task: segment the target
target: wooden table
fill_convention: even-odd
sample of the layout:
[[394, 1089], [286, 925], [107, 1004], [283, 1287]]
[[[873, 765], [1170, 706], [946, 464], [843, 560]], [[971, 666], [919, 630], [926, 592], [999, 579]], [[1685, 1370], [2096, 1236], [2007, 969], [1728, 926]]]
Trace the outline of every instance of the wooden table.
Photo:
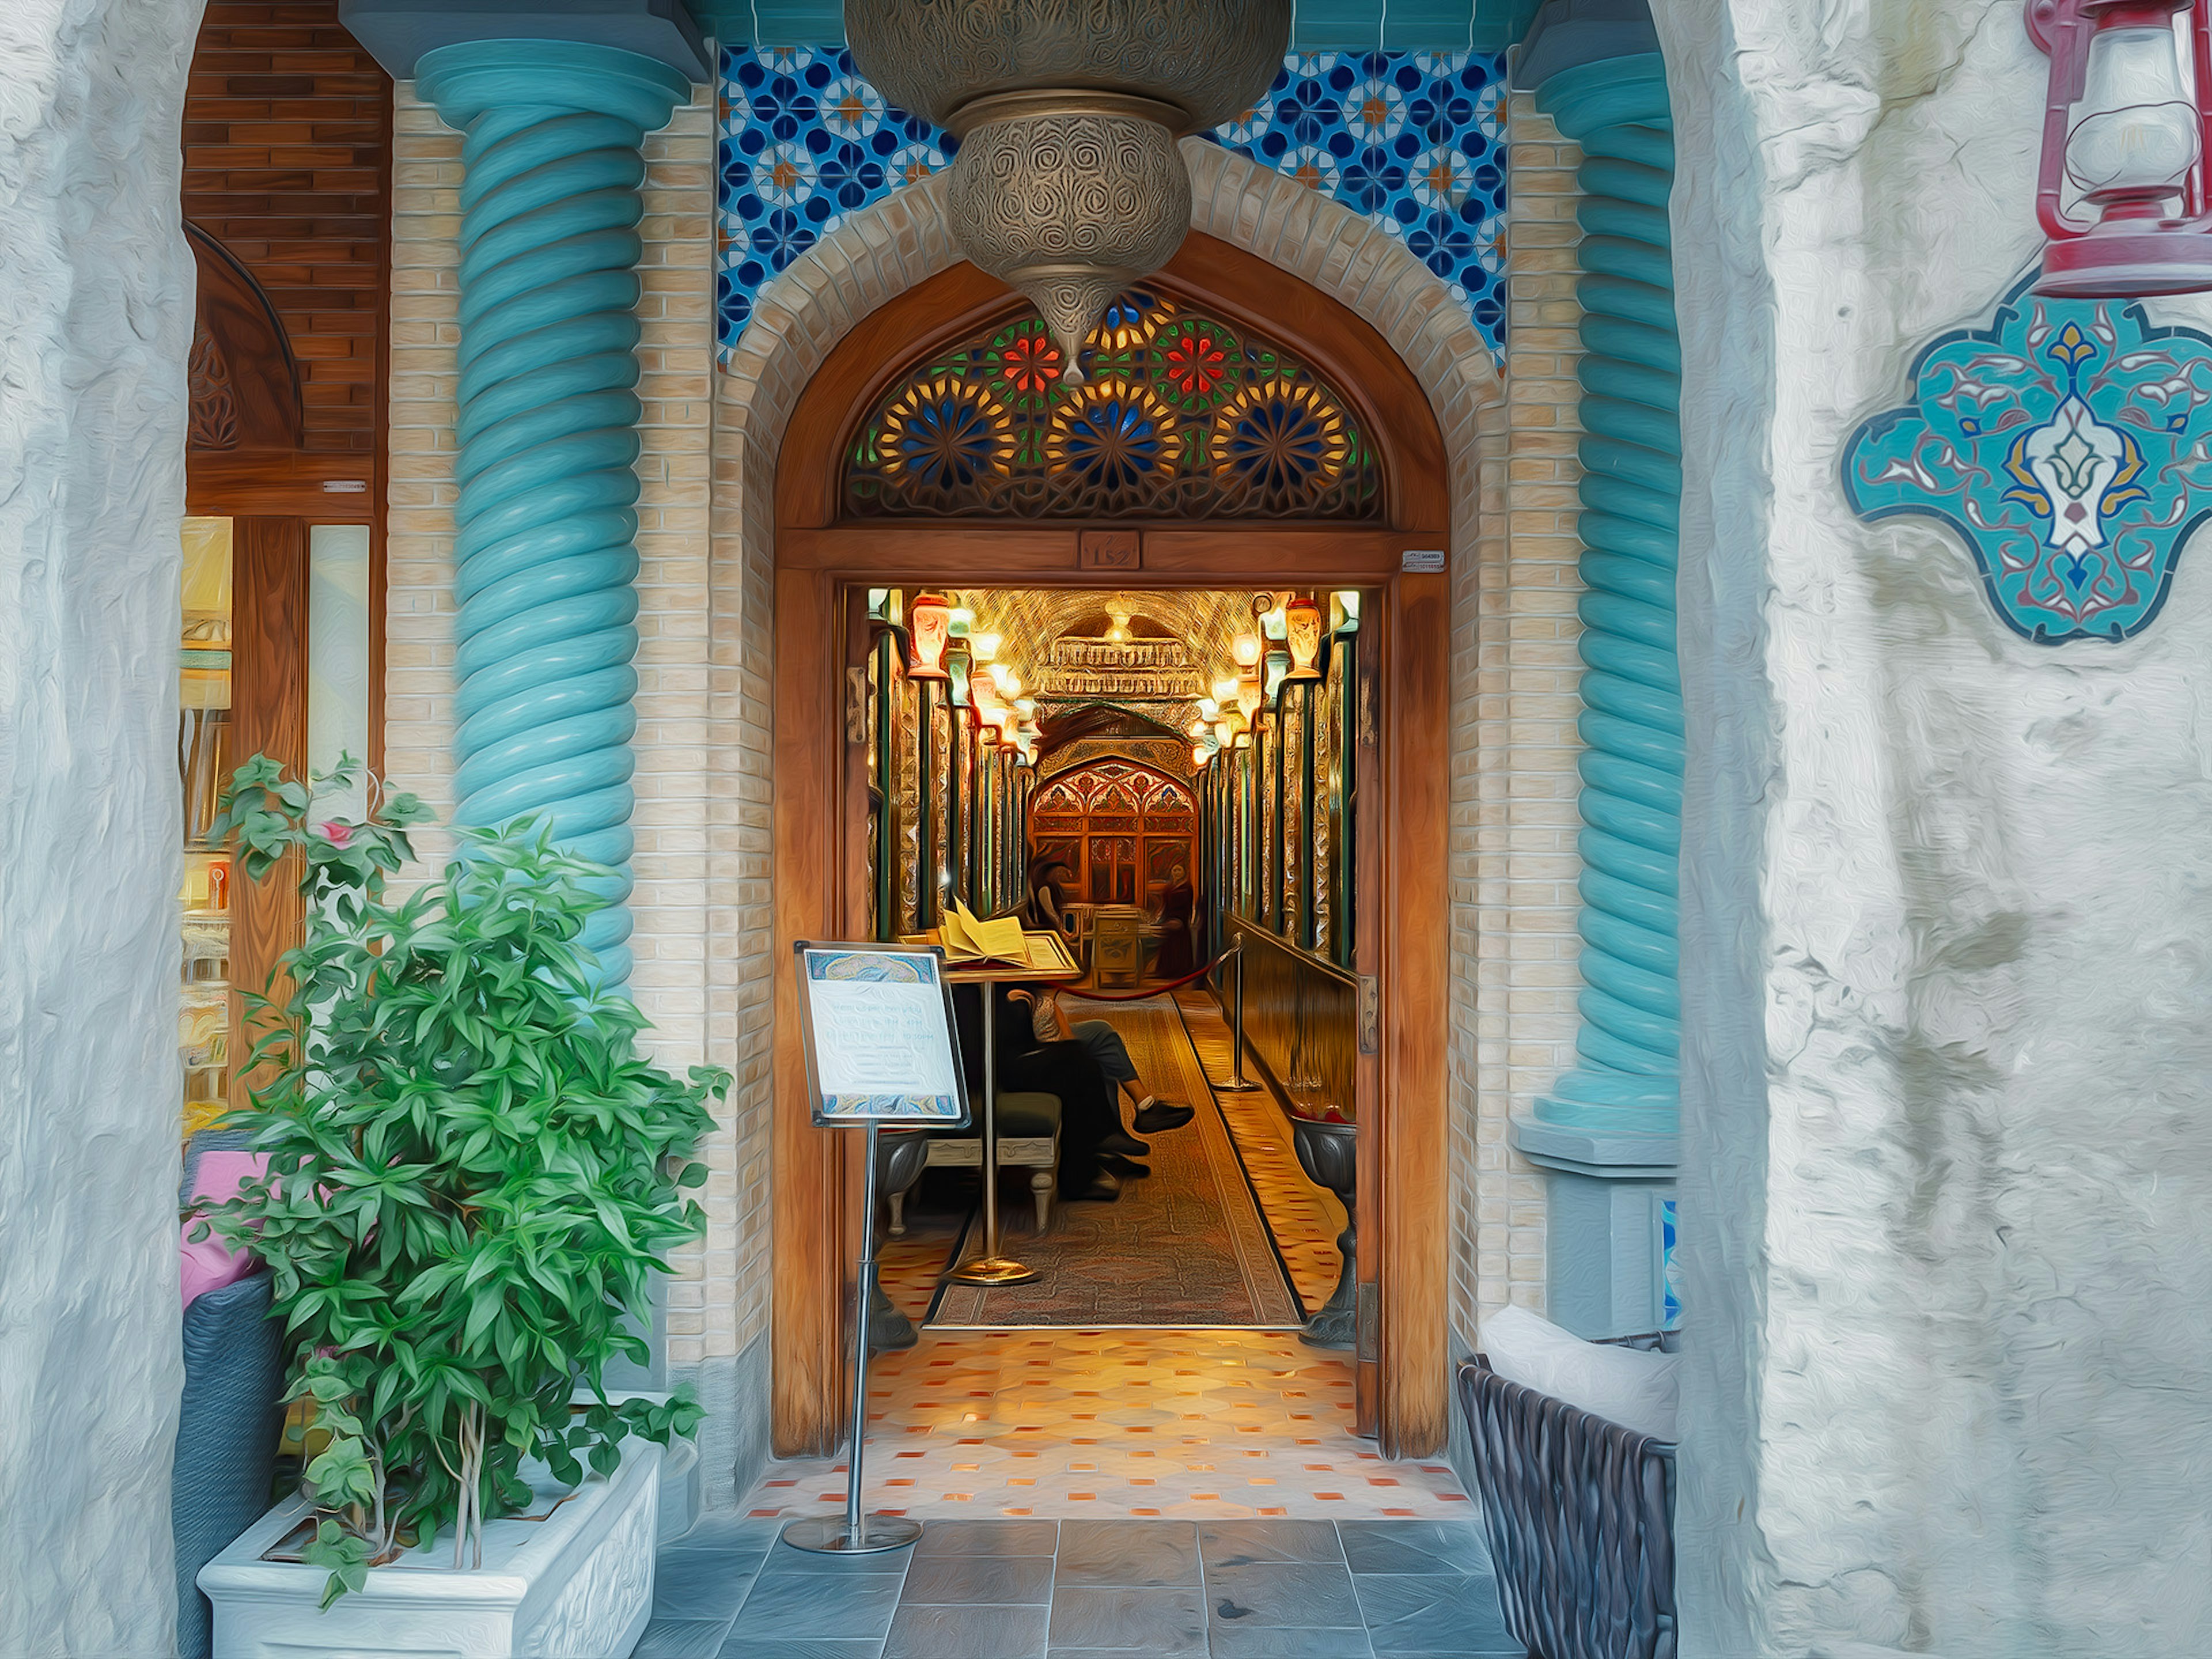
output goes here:
[[[995, 961], [962, 967], [947, 963], [944, 976], [951, 985], [977, 985], [981, 989], [984, 1080], [981, 1144], [985, 1232], [982, 1255], [963, 1261], [945, 1275], [952, 1280], [972, 1285], [992, 1285], [1024, 1283], [1036, 1277], [1035, 1270], [1000, 1255], [996, 1128], [995, 998], [993, 988], [1002, 983], [1059, 983], [1079, 979], [1083, 974], [1057, 933], [1024, 931], [1031, 957], [1027, 966]], [[941, 942], [935, 931], [902, 938], [901, 944], [936, 945]]]

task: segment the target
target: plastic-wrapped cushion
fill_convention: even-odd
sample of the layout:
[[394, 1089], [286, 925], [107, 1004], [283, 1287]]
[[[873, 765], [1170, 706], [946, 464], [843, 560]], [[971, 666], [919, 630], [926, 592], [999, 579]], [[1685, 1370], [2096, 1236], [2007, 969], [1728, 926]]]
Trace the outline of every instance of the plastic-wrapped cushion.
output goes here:
[[1662, 1443], [1678, 1438], [1678, 1355], [1586, 1341], [1522, 1308], [1507, 1307], [1481, 1323], [1477, 1345], [1497, 1375]]
[[283, 1364], [279, 1324], [267, 1318], [271, 1301], [271, 1276], [264, 1271], [198, 1296], [183, 1315], [183, 1346], [185, 1376], [174, 1459], [172, 1504], [178, 1588], [178, 1650], [182, 1659], [210, 1659], [213, 1610], [195, 1582], [199, 1571], [268, 1508], [280, 1423]]

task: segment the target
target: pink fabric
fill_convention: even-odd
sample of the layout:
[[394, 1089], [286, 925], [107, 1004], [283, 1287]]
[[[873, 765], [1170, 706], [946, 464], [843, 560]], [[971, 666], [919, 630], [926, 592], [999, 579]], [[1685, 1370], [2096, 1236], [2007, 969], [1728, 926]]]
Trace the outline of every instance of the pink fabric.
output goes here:
[[[180, 1289], [183, 1306], [188, 1308], [198, 1297], [243, 1279], [259, 1264], [252, 1252], [231, 1247], [210, 1227], [206, 1237], [195, 1240], [193, 1235], [204, 1224], [197, 1213], [184, 1222], [180, 1231]], [[230, 1150], [214, 1150], [204, 1153], [196, 1173], [192, 1199], [216, 1205], [237, 1195], [246, 1177], [261, 1175], [266, 1169], [266, 1154]]]

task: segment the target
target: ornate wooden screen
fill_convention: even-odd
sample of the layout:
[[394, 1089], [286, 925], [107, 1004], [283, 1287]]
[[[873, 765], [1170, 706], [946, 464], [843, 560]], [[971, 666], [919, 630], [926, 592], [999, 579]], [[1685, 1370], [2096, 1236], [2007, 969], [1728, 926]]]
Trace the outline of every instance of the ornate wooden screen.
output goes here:
[[1189, 784], [1122, 761], [1102, 761], [1070, 769], [1041, 786], [1030, 806], [1033, 858], [1063, 862], [1076, 874], [1075, 898], [1083, 902], [1155, 905], [1179, 864], [1188, 873], [1195, 871], [1196, 804]]
[[934, 353], [878, 399], [848, 447], [842, 507], [858, 518], [1190, 519], [1231, 517], [1280, 520], [1381, 520], [1383, 505], [1378, 460], [1341, 394], [1286, 349], [1156, 290], [1131, 290], [1113, 306], [1091, 338], [1084, 385], [1066, 385], [1060, 355], [1034, 314], [1005, 321]]

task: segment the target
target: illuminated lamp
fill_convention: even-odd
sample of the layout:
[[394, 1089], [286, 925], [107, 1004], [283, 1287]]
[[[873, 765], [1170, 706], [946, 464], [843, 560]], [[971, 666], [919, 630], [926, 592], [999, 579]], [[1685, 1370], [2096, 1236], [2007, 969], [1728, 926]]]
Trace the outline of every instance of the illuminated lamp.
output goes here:
[[1285, 636], [1286, 619], [1284, 606], [1279, 602], [1260, 614], [1259, 619], [1264, 638], [1272, 641], [1282, 641]]
[[951, 682], [950, 701], [954, 708], [966, 709], [971, 707], [973, 701], [971, 693], [972, 664], [969, 652], [964, 643], [953, 645], [945, 654], [945, 665]]
[[1204, 746], [1194, 744], [1191, 752], [1194, 767], [1202, 769], [1211, 757], [1210, 752]]
[[1215, 722], [1212, 730], [1217, 741], [1223, 746], [1227, 746], [1232, 742], [1236, 734], [1234, 725], [1230, 720], [1224, 719]]
[[[2038, 185], [2038, 215], [2046, 241], [2039, 293], [2075, 298], [2121, 298], [2212, 289], [2212, 173], [2208, 173], [2207, 137], [2212, 127], [2212, 0], [2029, 0], [2026, 12], [2029, 33], [2051, 60]], [[2094, 210], [2094, 217], [2068, 209], [2069, 186], [2077, 209]]]
[[1018, 674], [1011, 667], [1005, 664], [994, 663], [990, 665], [990, 674], [1000, 695], [1010, 700], [1018, 696], [1021, 690], [1021, 683]]
[[1247, 632], [1239, 632], [1232, 640], [1232, 655], [1240, 670], [1251, 668], [1259, 662], [1263, 648], [1262, 641], [1258, 635]]
[[1261, 706], [1265, 696], [1261, 671], [1256, 664], [1240, 678], [1236, 701], [1248, 726]]
[[1280, 687], [1289, 675], [1291, 665], [1291, 654], [1285, 647], [1278, 647], [1268, 650], [1265, 659], [1264, 700], [1272, 707], [1278, 703]]
[[950, 607], [943, 595], [927, 592], [914, 599], [909, 618], [911, 648], [909, 676], [916, 679], [945, 680], [950, 678], [943, 661], [949, 641]]
[[975, 613], [969, 607], [959, 606], [951, 611], [948, 620], [949, 631], [954, 638], [963, 638], [969, 635], [975, 621]]
[[[1218, 719], [1221, 702], [1216, 697], [1200, 698], [1196, 703], [1197, 713], [1204, 722], [1209, 723]], [[1231, 682], [1231, 694], [1233, 697], [1233, 682]]]
[[988, 665], [994, 659], [1001, 644], [1001, 636], [995, 633], [977, 633], [969, 635], [969, 644], [975, 663]]
[[1356, 633], [1359, 626], [1362, 595], [1356, 590], [1339, 590], [1331, 594], [1332, 631], [1340, 634]]
[[1285, 637], [1290, 659], [1287, 678], [1298, 681], [1316, 681], [1323, 678], [1317, 664], [1325, 634], [1324, 621], [1319, 604], [1311, 594], [1293, 595], [1285, 608], [1286, 623]]

